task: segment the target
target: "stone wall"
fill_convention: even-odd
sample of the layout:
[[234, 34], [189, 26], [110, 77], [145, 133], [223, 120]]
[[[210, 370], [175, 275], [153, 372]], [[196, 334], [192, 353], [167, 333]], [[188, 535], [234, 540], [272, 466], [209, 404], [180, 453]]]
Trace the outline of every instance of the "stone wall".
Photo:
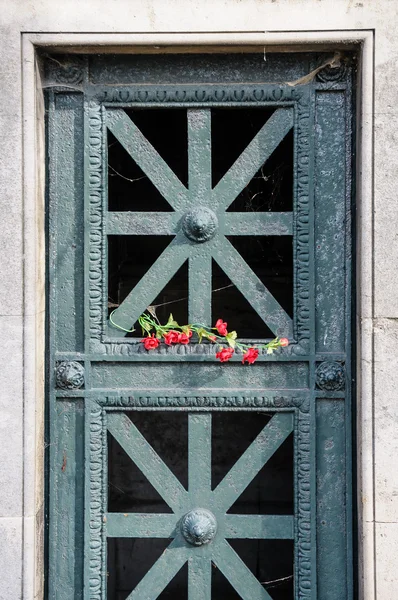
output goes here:
[[213, 46], [248, 43], [264, 46], [265, 52], [278, 48], [337, 47], [355, 39], [362, 44], [362, 76], [358, 107], [359, 120], [358, 187], [358, 372], [360, 384], [358, 395], [358, 487], [360, 598], [366, 600], [395, 600], [398, 594], [398, 472], [395, 461], [398, 454], [398, 418], [396, 396], [398, 385], [398, 220], [396, 193], [398, 166], [398, 96], [397, 73], [398, 51], [398, 2], [392, 0], [108, 0], [1, 0], [1, 76], [0, 119], [3, 145], [0, 158], [1, 207], [0, 320], [1, 348], [0, 493], [1, 569], [0, 600], [43, 598], [41, 556], [43, 524], [43, 336], [43, 150], [41, 93], [36, 93], [35, 72], [35, 47], [46, 46], [120, 48], [129, 52], [134, 45], [208, 44]]

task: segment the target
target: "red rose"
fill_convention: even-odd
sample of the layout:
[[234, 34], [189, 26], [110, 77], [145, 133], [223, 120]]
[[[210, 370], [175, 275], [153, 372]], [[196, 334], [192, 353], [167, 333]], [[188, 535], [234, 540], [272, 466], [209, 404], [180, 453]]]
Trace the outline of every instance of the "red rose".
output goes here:
[[281, 338], [279, 341], [279, 345], [283, 347], [285, 347], [289, 345], [289, 342], [287, 338]]
[[164, 340], [167, 345], [175, 344], [178, 343], [179, 339], [179, 333], [176, 331], [172, 330], [165, 334], [163, 334]]
[[217, 339], [215, 335], [209, 335], [208, 338], [210, 341], [215, 342], [216, 342], [216, 338]]
[[222, 321], [222, 319], [218, 319], [215, 325], [215, 327], [220, 335], [225, 336], [228, 334], [227, 327], [227, 323]]
[[178, 343], [184, 344], [185, 345], [189, 343], [190, 336], [185, 333], [180, 333], [178, 336]]
[[254, 348], [249, 348], [245, 353], [243, 356], [242, 364], [244, 364], [246, 360], [248, 364], [253, 364], [256, 360], [258, 357], [259, 353], [258, 349]]
[[232, 356], [234, 352], [233, 348], [224, 348], [217, 352], [216, 354], [216, 358], [218, 358], [221, 362], [225, 362], [229, 360]]
[[156, 339], [154, 334], [151, 334], [153, 335], [147, 337], [142, 340], [141, 340], [144, 344], [145, 349], [147, 350], [151, 350], [155, 349], [159, 346], [160, 342], [157, 338]]

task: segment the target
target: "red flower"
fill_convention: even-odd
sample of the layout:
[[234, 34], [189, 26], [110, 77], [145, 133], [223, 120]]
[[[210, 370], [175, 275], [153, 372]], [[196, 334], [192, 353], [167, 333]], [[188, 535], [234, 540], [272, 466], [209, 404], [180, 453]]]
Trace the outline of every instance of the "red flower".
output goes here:
[[175, 344], [179, 342], [179, 333], [176, 331], [172, 330], [167, 333], [163, 334], [164, 340], [167, 345]]
[[215, 325], [215, 327], [220, 335], [225, 336], [228, 334], [227, 327], [227, 323], [222, 321], [222, 319], [218, 319]]
[[216, 342], [216, 338], [217, 339], [215, 335], [209, 335], [208, 338], [210, 341], [215, 342]]
[[147, 350], [151, 350], [156, 349], [159, 345], [160, 343], [158, 339], [156, 339], [153, 333], [152, 335], [147, 337], [142, 340], [141, 340], [144, 344], [145, 349]]
[[243, 356], [242, 364], [244, 364], [246, 360], [248, 364], [253, 364], [256, 360], [258, 357], [259, 353], [258, 349], [254, 348], [249, 348], [245, 353]]
[[[185, 345], [189, 343], [190, 336], [185, 333], [180, 333], [178, 336], [178, 343], [184, 344]], [[191, 334], [192, 336], [192, 333]]]
[[289, 342], [287, 338], [281, 338], [279, 341], [279, 345], [283, 347], [285, 347], [289, 345]]
[[229, 360], [232, 356], [234, 352], [234, 348], [223, 348], [218, 352], [216, 354], [216, 358], [218, 358], [221, 362], [225, 362]]

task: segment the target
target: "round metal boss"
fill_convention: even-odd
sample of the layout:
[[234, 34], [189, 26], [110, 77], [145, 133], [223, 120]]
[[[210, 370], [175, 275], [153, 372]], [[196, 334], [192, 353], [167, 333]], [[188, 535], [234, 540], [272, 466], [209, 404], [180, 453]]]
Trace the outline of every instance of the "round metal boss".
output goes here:
[[316, 384], [318, 388], [328, 391], [339, 391], [344, 389], [345, 381], [345, 369], [343, 365], [334, 361], [324, 361], [317, 366], [315, 374]]
[[206, 207], [198, 207], [185, 214], [182, 223], [182, 230], [187, 237], [193, 241], [200, 243], [210, 240], [215, 234], [218, 228], [218, 220], [216, 214], [210, 209]]
[[217, 530], [217, 524], [215, 516], [208, 510], [199, 508], [190, 511], [182, 518], [181, 525], [181, 531], [186, 541], [193, 545], [198, 546], [206, 544], [212, 541], [216, 534]]
[[61, 389], [78, 389], [84, 386], [84, 379], [85, 371], [83, 365], [75, 361], [63, 361], [57, 364], [55, 373], [56, 383], [57, 387]]

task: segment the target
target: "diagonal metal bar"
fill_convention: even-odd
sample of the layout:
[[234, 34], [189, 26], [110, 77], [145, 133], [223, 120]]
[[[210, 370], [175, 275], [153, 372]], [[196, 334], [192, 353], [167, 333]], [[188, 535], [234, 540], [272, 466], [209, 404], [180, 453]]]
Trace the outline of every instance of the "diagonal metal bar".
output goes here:
[[293, 235], [293, 212], [226, 212], [223, 217], [224, 223], [224, 235], [245, 235], [268, 236], [274, 236]]
[[211, 421], [212, 417], [210, 413], [202, 414], [190, 413], [188, 421], [188, 473], [189, 481], [188, 490], [194, 504], [207, 506], [211, 489], [211, 467], [212, 463], [211, 450]]
[[188, 170], [189, 192], [191, 201], [199, 202], [208, 204], [210, 200], [212, 183], [211, 164], [211, 109], [198, 109], [196, 108], [187, 110], [188, 120]]
[[205, 252], [193, 254], [189, 257], [189, 290], [188, 301], [189, 323], [197, 323], [210, 324], [211, 320], [212, 284], [212, 259], [210, 254]]
[[213, 560], [215, 564], [234, 588], [243, 600], [273, 600], [268, 593], [262, 586], [258, 580], [244, 563], [238, 555], [228, 543], [225, 539], [223, 542], [216, 545], [214, 549]]
[[257, 474], [266, 463], [286, 439], [293, 430], [294, 425], [292, 412], [276, 413], [256, 438], [238, 460], [213, 492], [214, 504], [218, 510], [226, 512], [239, 497]]
[[[114, 322], [125, 329], [129, 329], [157, 296], [176, 272], [188, 258], [190, 248], [188, 244], [181, 243], [177, 235], [159, 257], [115, 311], [112, 318]], [[125, 336], [124, 332], [112, 327], [112, 336]]]
[[189, 555], [186, 547], [180, 546], [181, 542], [175, 539], [166, 549], [146, 574], [126, 600], [155, 600], [161, 593], [186, 562]]
[[177, 519], [174, 514], [132, 513], [107, 513], [105, 523], [106, 533], [107, 537], [122, 538], [127, 538], [131, 537], [138, 538], [171, 538], [175, 537], [175, 532]]
[[224, 534], [226, 538], [251, 539], [294, 539], [294, 521], [293, 516], [287, 515], [241, 515], [227, 514], [225, 517], [225, 530]]
[[215, 245], [212, 251], [213, 257], [226, 274], [245, 297], [253, 308], [275, 335], [289, 337], [293, 337], [293, 324], [292, 320], [260, 280], [250, 268], [239, 253], [228, 240], [224, 237], [219, 245]]
[[212, 197], [214, 205], [221, 209], [226, 209], [243, 190], [292, 128], [294, 123], [294, 117], [293, 108], [278, 108], [265, 124], [213, 190]]
[[107, 419], [107, 426], [109, 431], [161, 496], [174, 512], [178, 512], [185, 509], [188, 496], [187, 492], [180, 482], [170, 470], [137, 428], [125, 414], [115, 413], [109, 413]]
[[188, 561], [188, 596], [189, 600], [211, 600], [211, 582], [212, 572], [211, 574], [212, 564], [210, 558], [193, 553]]
[[178, 222], [180, 217], [177, 213], [153, 212], [127, 212], [108, 212], [106, 215], [106, 234], [111, 235], [173, 235], [177, 233], [179, 229]]
[[174, 210], [179, 210], [187, 207], [188, 191], [175, 174], [155, 149], [144, 136], [140, 130], [129, 117], [123, 109], [113, 109], [106, 112], [106, 122], [109, 129], [169, 203]]

